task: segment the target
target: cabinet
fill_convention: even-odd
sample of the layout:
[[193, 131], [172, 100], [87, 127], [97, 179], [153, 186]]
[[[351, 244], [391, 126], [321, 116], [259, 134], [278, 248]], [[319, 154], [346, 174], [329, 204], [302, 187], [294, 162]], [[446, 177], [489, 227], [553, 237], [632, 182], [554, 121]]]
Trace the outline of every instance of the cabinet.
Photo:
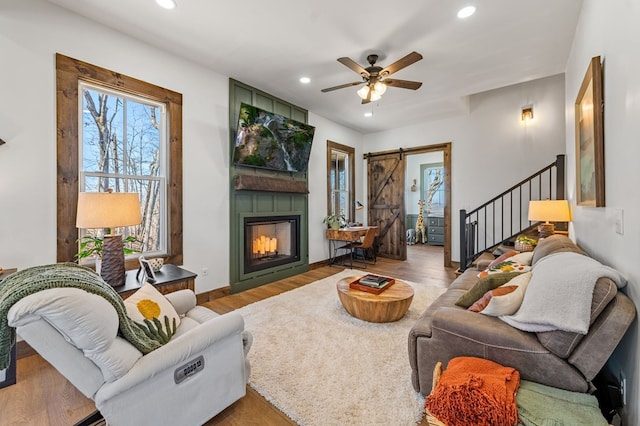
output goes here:
[[427, 243], [430, 245], [444, 245], [444, 218], [436, 216], [427, 216]]
[[[156, 273], [156, 280], [153, 284], [162, 294], [166, 294], [172, 292], [184, 289], [189, 289], [195, 292], [195, 280], [197, 274], [172, 264], [164, 264], [160, 271]], [[139, 280], [137, 276], [138, 270], [131, 270], [126, 272], [126, 280], [124, 285], [114, 288], [120, 295], [124, 299], [130, 296], [141, 287], [144, 283]]]

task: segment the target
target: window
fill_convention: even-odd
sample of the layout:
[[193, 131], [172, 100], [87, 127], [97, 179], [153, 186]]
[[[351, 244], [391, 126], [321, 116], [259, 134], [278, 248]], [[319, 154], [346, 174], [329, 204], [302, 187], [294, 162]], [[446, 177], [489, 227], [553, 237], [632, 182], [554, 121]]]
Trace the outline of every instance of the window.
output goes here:
[[[57, 106], [57, 262], [73, 261], [78, 249], [78, 230], [75, 225], [78, 192], [112, 189], [123, 192], [136, 192], [140, 193], [143, 224], [128, 231], [135, 232], [143, 252], [165, 257], [167, 263], [182, 264], [182, 95], [178, 93], [105, 69], [61, 55], [56, 54]], [[133, 261], [128, 267], [134, 267]]]
[[[80, 82], [79, 87], [79, 107], [82, 112], [82, 128], [79, 139], [80, 160], [79, 169], [79, 191], [94, 192], [106, 192], [109, 188], [116, 192], [134, 192], [139, 194], [141, 204], [142, 224], [122, 231], [123, 236], [133, 235], [136, 239], [131, 248], [148, 255], [164, 255], [167, 251], [167, 242], [164, 222], [166, 218], [166, 133], [165, 129], [166, 117], [166, 106], [160, 103]], [[99, 230], [81, 230], [81, 232], [95, 233]]]
[[443, 163], [421, 164], [421, 177], [422, 199], [425, 200], [425, 207], [427, 214], [434, 214], [439, 216], [444, 214], [445, 200], [444, 170]]
[[327, 184], [328, 192], [328, 214], [338, 214], [343, 213], [349, 222], [355, 221], [354, 189], [355, 185], [355, 151], [353, 148], [333, 142], [327, 140], [327, 172], [328, 180]]

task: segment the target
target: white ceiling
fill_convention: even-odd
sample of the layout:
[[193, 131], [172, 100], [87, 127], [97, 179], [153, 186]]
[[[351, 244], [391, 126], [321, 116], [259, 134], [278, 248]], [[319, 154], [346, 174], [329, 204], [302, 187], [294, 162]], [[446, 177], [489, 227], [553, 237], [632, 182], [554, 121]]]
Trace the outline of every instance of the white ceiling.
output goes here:
[[[151, 0], [48, 0], [54, 3], [139, 39], [193, 61], [363, 133], [369, 133], [466, 112], [468, 95], [564, 72], [581, 6], [582, 0], [400, 0], [393, 1], [313, 0], [176, 0], [179, 6], [173, 10], [163, 10]], [[367, 54], [379, 54], [378, 65], [387, 66], [412, 51], [420, 52], [425, 58], [393, 75], [397, 79], [423, 81], [422, 87], [416, 91], [390, 87], [380, 101], [362, 106], [356, 92], [359, 86], [321, 94], [320, 89], [360, 80], [358, 75], [337, 61], [337, 57], [348, 56], [365, 67]], [[477, 7], [476, 13], [464, 21], [456, 17], [457, 10], [470, 3]], [[303, 85], [298, 80], [303, 76], [311, 77], [311, 84]], [[366, 111], [373, 111], [372, 118], [363, 117]]]

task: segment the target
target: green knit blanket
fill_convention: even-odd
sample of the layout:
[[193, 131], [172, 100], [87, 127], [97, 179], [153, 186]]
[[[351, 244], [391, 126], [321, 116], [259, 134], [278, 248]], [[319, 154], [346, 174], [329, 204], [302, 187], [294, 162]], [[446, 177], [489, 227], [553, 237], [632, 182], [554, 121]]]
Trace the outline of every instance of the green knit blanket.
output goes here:
[[140, 327], [128, 317], [123, 301], [114, 288], [105, 282], [92, 270], [73, 263], [61, 263], [34, 267], [18, 271], [0, 282], [0, 370], [9, 367], [11, 347], [15, 344], [16, 336], [15, 329], [8, 326], [7, 314], [12, 306], [24, 297], [46, 289], [59, 288], [77, 288], [102, 297], [112, 304], [118, 315], [120, 334], [141, 352], [146, 354], [160, 347], [161, 343], [148, 337]]

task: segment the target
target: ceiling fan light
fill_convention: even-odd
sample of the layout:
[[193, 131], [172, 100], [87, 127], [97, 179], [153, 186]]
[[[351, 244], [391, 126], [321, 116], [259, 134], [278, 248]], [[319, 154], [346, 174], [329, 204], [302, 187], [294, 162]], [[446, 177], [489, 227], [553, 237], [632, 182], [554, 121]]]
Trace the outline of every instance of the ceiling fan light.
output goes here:
[[367, 84], [366, 86], [364, 86], [360, 89], [357, 92], [357, 93], [361, 99], [367, 99], [368, 94], [370, 89], [369, 88]]
[[375, 91], [372, 91], [370, 98], [371, 101], [376, 101], [380, 100], [382, 96], [374, 90]]
[[386, 84], [385, 84], [382, 82], [379, 81], [375, 83], [374, 88], [375, 93], [379, 94], [380, 96], [386, 92], [387, 88]]

